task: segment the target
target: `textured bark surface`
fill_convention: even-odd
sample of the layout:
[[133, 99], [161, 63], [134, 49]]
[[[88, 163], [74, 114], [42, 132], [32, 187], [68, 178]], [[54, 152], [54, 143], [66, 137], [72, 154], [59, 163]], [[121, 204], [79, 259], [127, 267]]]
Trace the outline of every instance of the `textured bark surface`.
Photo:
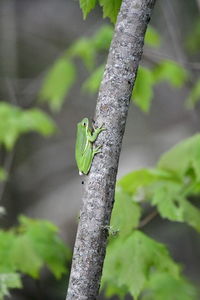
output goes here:
[[75, 245], [71, 273], [67, 297], [66, 300], [95, 300], [98, 294], [106, 248], [106, 244], [108, 232], [108, 227], [114, 201], [115, 184], [119, 158], [131, 94], [143, 48], [144, 38], [147, 26], [151, 16], [155, 0], [123, 0], [116, 25], [114, 37], [110, 49], [108, 59], [98, 97], [96, 110], [95, 123], [98, 126], [103, 125], [108, 130], [101, 132], [94, 146], [102, 145], [102, 153], [95, 156], [89, 175], [87, 176], [84, 188], [83, 202]]

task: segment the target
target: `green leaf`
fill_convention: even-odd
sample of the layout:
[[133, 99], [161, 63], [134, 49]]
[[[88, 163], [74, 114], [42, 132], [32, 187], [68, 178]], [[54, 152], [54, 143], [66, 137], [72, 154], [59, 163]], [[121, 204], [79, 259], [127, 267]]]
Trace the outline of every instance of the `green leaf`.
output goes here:
[[9, 296], [9, 289], [16, 288], [22, 288], [22, 284], [20, 276], [18, 273], [0, 273], [0, 300], [3, 300], [4, 298], [4, 296]]
[[35, 108], [32, 109], [28, 110], [26, 110], [21, 116], [20, 122], [21, 132], [25, 133], [31, 131], [35, 131], [38, 133], [39, 133], [44, 136], [48, 136], [52, 135], [55, 131], [55, 125], [52, 119], [46, 114], [40, 110]]
[[66, 55], [70, 57], [71, 58], [78, 57], [82, 59], [86, 67], [90, 70], [93, 68], [95, 62], [96, 54], [96, 50], [94, 47], [93, 43], [92, 38], [86, 38], [84, 37], [79, 39], [73, 44], [72, 44], [70, 48], [66, 51]]
[[142, 111], [147, 112], [149, 111], [152, 99], [153, 99], [153, 89], [154, 85], [164, 80], [168, 81], [171, 85], [177, 87], [181, 87], [185, 82], [189, 76], [185, 69], [173, 61], [165, 60], [160, 63], [152, 70], [143, 67], [139, 67], [136, 79], [135, 86], [133, 91], [132, 98], [134, 102]]
[[198, 134], [177, 145], [162, 156], [158, 164], [158, 169], [142, 169], [128, 174], [118, 181], [117, 186], [121, 187], [122, 191], [130, 195], [137, 202], [146, 201], [157, 207], [161, 217], [166, 218], [172, 221], [184, 222], [191, 226], [199, 232], [200, 232], [200, 210], [186, 199], [188, 197], [200, 193], [200, 135]]
[[171, 258], [165, 246], [151, 239], [139, 231], [134, 231], [129, 237], [123, 238], [118, 237], [108, 245], [104, 265], [102, 283], [105, 288], [111, 284], [113, 295], [115, 291], [114, 286], [118, 289], [122, 288], [124, 292], [129, 292], [136, 300], [147, 283], [151, 274], [158, 271], [162, 273], [166, 273], [177, 279], [179, 278], [179, 267]]
[[96, 51], [103, 50], [108, 50], [111, 42], [112, 41], [113, 33], [114, 31], [113, 26], [109, 25], [104, 25], [100, 27], [92, 38], [92, 42], [93, 46], [96, 50]]
[[156, 66], [153, 71], [154, 79], [156, 83], [160, 81], [166, 80], [167, 81], [173, 86], [176, 87], [182, 87], [184, 83], [185, 83], [189, 76], [186, 70], [181, 66], [177, 63], [173, 61], [168, 60], [164, 60], [166, 61], [163, 61]]
[[0, 181], [5, 181], [6, 180], [8, 176], [6, 171], [2, 168], [0, 166]]
[[19, 218], [22, 228], [26, 230], [26, 237], [32, 242], [34, 250], [37, 254], [48, 267], [52, 273], [57, 277], [55, 278], [60, 278], [62, 274], [66, 272], [66, 261], [71, 258], [71, 254], [68, 248], [64, 244], [59, 237], [57, 233], [58, 232], [58, 228], [50, 222], [42, 220], [42, 221], [30, 219], [23, 216]]
[[97, 30], [93, 36], [89, 37], [84, 37], [79, 39], [72, 44], [66, 52], [67, 57], [71, 59], [77, 57], [83, 60], [84, 63], [87, 69], [91, 71], [94, 68], [96, 56], [98, 51], [105, 50], [109, 49], [109, 46], [112, 39], [113, 31], [113, 27], [109, 25], [103, 25]]
[[65, 57], [60, 57], [62, 58], [57, 59], [53, 66], [50, 68], [45, 77], [39, 94], [39, 98], [41, 102], [47, 102], [49, 105], [52, 111], [59, 111], [61, 108], [65, 98], [73, 84], [75, 80], [76, 74], [75, 66], [74, 65], [69, 59]]
[[82, 10], [84, 19], [86, 19], [86, 18], [88, 14], [96, 5], [96, 0], [79, 0], [80, 2], [80, 7]]
[[34, 248], [33, 242], [32, 241], [29, 237], [24, 234], [17, 237], [16, 238], [13, 247], [10, 259], [15, 266], [16, 270], [18, 270], [34, 278], [39, 278], [39, 273], [41, 268], [43, 264], [43, 262], [41, 258], [37, 253]]
[[111, 22], [115, 23], [117, 18], [118, 14], [121, 4], [121, 0], [99, 0], [99, 5], [103, 7], [103, 18], [108, 17], [110, 18]]
[[178, 279], [175, 278], [166, 273], [161, 273], [157, 272], [152, 274], [151, 275], [150, 279], [147, 284], [147, 288], [146, 292], [142, 298], [142, 300], [193, 300], [197, 300], [197, 292], [194, 286], [185, 279], [181, 277]]
[[100, 65], [89, 77], [83, 84], [83, 90], [87, 91], [91, 93], [93, 93], [97, 92], [100, 86], [101, 81], [102, 79], [105, 66], [104, 64], [102, 65]]
[[173, 172], [186, 179], [188, 178], [190, 174], [188, 172], [192, 169], [197, 179], [200, 180], [200, 154], [199, 156], [200, 150], [200, 134], [197, 134], [179, 143], [170, 150], [163, 154], [160, 159], [157, 166], [159, 168]]
[[116, 184], [122, 188], [124, 192], [128, 193], [130, 195], [134, 195], [135, 202], [136, 201], [140, 201], [142, 200], [141, 195], [142, 197], [141, 189], [159, 181], [160, 182], [167, 181], [176, 180], [175, 176], [171, 173], [164, 170], [154, 169], [139, 169], [141, 170], [134, 171], [126, 175], [117, 182], [118, 183]]
[[9, 231], [5, 232], [7, 231], [0, 230], [0, 273], [11, 273], [16, 271], [16, 268], [12, 260], [11, 259], [13, 249], [15, 241], [15, 236], [13, 232]]
[[38, 278], [41, 269], [45, 264], [55, 276], [56, 278], [60, 278], [62, 274], [67, 272], [66, 263], [71, 257], [71, 253], [58, 236], [58, 230], [56, 226], [47, 221], [30, 219], [23, 216], [19, 218], [20, 224], [15, 230], [5, 231], [0, 230], [0, 273], [5, 273], [19, 271], [28, 275], [34, 278]]
[[103, 289], [104, 293], [106, 297], [107, 298], [111, 298], [111, 297], [116, 295], [116, 296], [122, 300], [123, 299], [125, 299], [125, 296], [130, 293], [129, 292], [127, 289], [127, 286], [125, 289], [124, 285], [122, 288], [122, 286], [118, 287], [116, 284], [112, 283], [112, 281], [113, 280], [109, 279], [108, 285], [106, 279], [105, 281], [105, 285], [103, 279], [102, 282], [104, 284]]
[[7, 150], [11, 150], [14, 146], [17, 140], [21, 134], [27, 133], [31, 131], [34, 131], [41, 134], [45, 136], [49, 136], [55, 132], [55, 124], [45, 113], [38, 109], [33, 109], [23, 110], [18, 107], [9, 104], [5, 102], [1, 102], [0, 105], [0, 144], [4, 145]]
[[187, 102], [186, 104], [188, 108], [194, 108], [194, 107], [200, 100], [200, 77], [196, 82], [191, 91], [188, 97]]
[[200, 232], [200, 210], [197, 208], [186, 199], [183, 194], [183, 189], [181, 185], [175, 184], [171, 182], [167, 182], [160, 185], [155, 185], [152, 189], [151, 193], [149, 195], [149, 201], [154, 205], [156, 205], [161, 217], [166, 218], [172, 221], [184, 222], [191, 226], [199, 232]]
[[141, 214], [141, 209], [139, 205], [135, 203], [131, 197], [128, 194], [124, 193], [119, 187], [116, 189], [115, 196], [115, 201], [111, 219], [111, 228], [115, 231], [119, 232], [120, 235], [124, 235], [124, 236], [132, 232], [134, 228], [138, 226]]
[[20, 127], [20, 121], [22, 113], [20, 109], [5, 102], [1, 102], [0, 105], [0, 144], [2, 144], [9, 150], [13, 147], [15, 143], [21, 132]]
[[149, 46], [157, 48], [160, 47], [161, 42], [160, 40], [160, 36], [156, 30], [151, 26], [149, 24], [145, 35], [145, 44], [147, 44]]
[[150, 107], [151, 101], [153, 97], [153, 93], [154, 77], [152, 72], [148, 69], [140, 66], [138, 70], [137, 76], [136, 79], [135, 86], [133, 91], [132, 98], [134, 102], [142, 111], [147, 112], [148, 112]]
[[2, 231], [0, 233], [0, 273], [13, 272], [17, 270], [27, 274], [35, 278], [38, 278], [39, 272], [43, 262], [34, 250], [31, 240], [26, 237], [26, 235], [21, 235], [17, 236], [11, 231], [6, 232]]

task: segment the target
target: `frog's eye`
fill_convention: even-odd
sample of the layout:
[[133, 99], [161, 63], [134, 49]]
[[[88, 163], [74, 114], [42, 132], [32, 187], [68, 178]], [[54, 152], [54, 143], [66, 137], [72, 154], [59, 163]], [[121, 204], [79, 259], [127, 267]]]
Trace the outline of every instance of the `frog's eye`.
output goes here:
[[84, 121], [83, 125], [86, 126], [86, 123]]

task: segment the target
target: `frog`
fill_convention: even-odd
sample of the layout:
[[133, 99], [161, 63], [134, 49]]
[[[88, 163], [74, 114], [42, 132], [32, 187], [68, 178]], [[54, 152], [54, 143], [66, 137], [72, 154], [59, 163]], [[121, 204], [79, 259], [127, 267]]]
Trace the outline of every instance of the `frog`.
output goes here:
[[87, 118], [83, 118], [82, 121], [77, 124], [77, 135], [76, 139], [75, 156], [80, 175], [81, 175], [85, 174], [86, 176], [89, 172], [92, 164], [93, 159], [95, 155], [101, 152], [101, 146], [94, 148], [93, 144], [96, 140], [98, 136], [102, 131], [106, 130], [103, 126], [103, 125], [97, 128], [93, 127], [93, 131], [90, 127], [89, 124], [89, 119]]

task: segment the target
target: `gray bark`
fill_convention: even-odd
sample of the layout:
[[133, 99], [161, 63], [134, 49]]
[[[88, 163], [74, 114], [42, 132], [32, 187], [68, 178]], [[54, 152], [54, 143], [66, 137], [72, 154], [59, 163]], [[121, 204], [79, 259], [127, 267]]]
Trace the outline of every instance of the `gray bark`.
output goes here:
[[110, 49], [108, 59], [106, 66], [97, 101], [95, 121], [96, 126], [104, 125], [107, 130], [100, 133], [100, 134], [94, 146], [102, 145], [102, 153], [98, 154], [94, 157], [93, 163], [89, 174], [86, 179], [83, 197], [83, 204], [80, 215], [80, 220], [75, 245], [71, 272], [67, 297], [66, 300], [92, 300], [96, 299], [99, 289], [102, 270], [106, 249], [106, 244], [108, 233], [107, 229], [109, 225], [114, 199], [115, 184], [119, 158], [131, 94], [143, 48], [144, 38], [147, 26], [150, 19], [155, 2], [155, 0], [124, 0], [122, 4], [115, 28], [115, 34]]

